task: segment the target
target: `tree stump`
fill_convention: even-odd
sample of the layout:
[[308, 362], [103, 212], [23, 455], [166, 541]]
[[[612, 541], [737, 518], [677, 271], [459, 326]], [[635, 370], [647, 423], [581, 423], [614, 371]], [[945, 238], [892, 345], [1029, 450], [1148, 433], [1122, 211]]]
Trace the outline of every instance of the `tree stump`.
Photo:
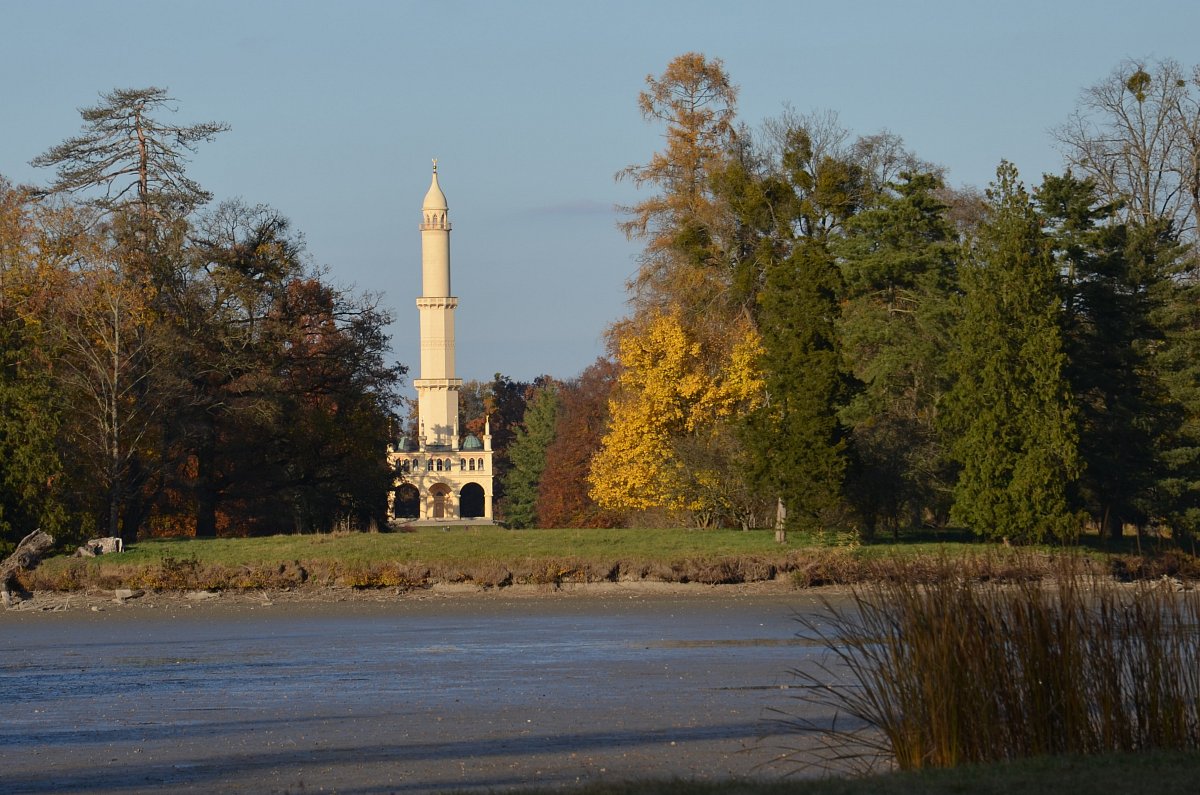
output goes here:
[[18, 584], [14, 590], [15, 575], [21, 570], [31, 570], [37, 566], [44, 554], [53, 547], [54, 541], [52, 536], [40, 530], [37, 530], [23, 538], [13, 553], [0, 564], [0, 595], [6, 608], [13, 604], [12, 594], [15, 589], [23, 595], [25, 593]]

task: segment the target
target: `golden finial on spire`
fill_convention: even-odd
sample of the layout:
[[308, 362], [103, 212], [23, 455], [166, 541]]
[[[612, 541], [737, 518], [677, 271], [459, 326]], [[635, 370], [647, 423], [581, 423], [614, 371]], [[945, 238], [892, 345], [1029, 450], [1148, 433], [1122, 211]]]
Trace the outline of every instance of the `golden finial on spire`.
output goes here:
[[437, 158], [433, 158], [432, 161], [433, 167], [433, 171], [436, 175], [437, 169]]

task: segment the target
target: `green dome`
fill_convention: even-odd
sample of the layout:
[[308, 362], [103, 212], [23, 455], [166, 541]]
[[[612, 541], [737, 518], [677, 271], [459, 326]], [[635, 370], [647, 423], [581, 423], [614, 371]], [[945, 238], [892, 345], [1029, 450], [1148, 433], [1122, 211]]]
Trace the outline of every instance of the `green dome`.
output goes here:
[[462, 449], [465, 450], [482, 450], [483, 445], [479, 439], [473, 434], [468, 434], [464, 441]]

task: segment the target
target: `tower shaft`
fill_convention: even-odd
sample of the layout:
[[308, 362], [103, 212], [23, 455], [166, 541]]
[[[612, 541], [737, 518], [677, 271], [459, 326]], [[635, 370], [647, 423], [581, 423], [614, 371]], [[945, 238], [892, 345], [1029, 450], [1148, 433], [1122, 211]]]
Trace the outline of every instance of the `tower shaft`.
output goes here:
[[435, 164], [431, 186], [424, 200], [420, 229], [422, 242], [422, 295], [416, 302], [420, 317], [420, 377], [413, 382], [418, 394], [418, 411], [421, 423], [419, 443], [421, 448], [457, 450], [459, 445], [458, 411], [461, 380], [455, 376], [455, 347], [454, 312], [459, 301], [451, 295], [449, 241], [451, 228], [445, 198], [440, 188]]

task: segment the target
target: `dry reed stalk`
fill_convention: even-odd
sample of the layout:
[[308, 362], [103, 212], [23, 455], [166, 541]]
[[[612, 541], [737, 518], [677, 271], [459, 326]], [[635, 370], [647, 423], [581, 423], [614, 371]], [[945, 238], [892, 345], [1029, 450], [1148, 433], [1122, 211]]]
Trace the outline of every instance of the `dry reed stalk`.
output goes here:
[[806, 631], [824, 643], [830, 656], [814, 668], [797, 671], [806, 702], [854, 720], [851, 728], [830, 730], [805, 720], [783, 719], [790, 729], [825, 732], [829, 743], [818, 764], [837, 767], [848, 761], [888, 761], [902, 769], [955, 766], [1055, 754], [1162, 749], [1200, 751], [1200, 593], [1179, 591], [1167, 580], [1124, 585], [1097, 578], [1069, 560], [1050, 578], [1003, 584], [966, 579], [947, 564], [936, 579], [894, 577], [854, 588], [849, 608], [827, 604], [824, 616], [800, 619]]

